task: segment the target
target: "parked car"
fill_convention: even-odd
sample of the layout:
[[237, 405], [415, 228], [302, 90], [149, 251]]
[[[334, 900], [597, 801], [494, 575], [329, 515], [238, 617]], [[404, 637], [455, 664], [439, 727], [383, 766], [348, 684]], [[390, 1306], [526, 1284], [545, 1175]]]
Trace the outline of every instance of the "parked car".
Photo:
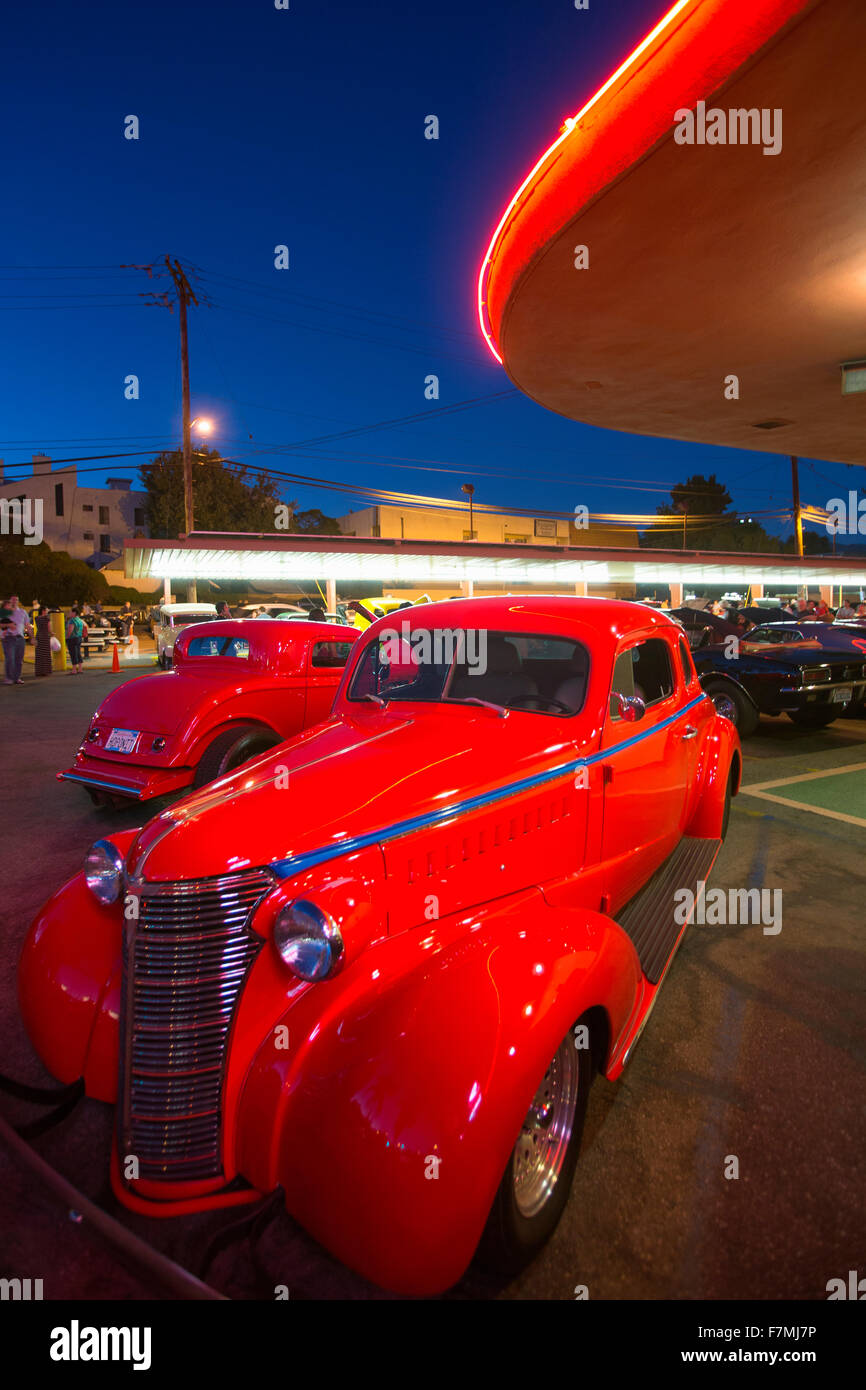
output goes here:
[[[309, 621], [310, 617], [309, 612], [298, 613], [290, 612], [284, 612], [278, 615], [281, 620], [296, 622], [299, 621]], [[340, 617], [336, 611], [324, 611], [324, 620], [329, 623], [334, 623], [342, 625], [346, 620]]]
[[281, 618], [291, 615], [306, 619], [309, 615], [307, 610], [297, 605], [284, 603], [257, 604], [253, 603], [243, 605], [235, 610], [234, 616], [238, 618], [252, 618], [260, 616], [271, 618]]
[[41, 909], [27, 936], [19, 969], [19, 1002], [30, 1039], [49, 1070], [67, 1083], [83, 1076], [87, 1094], [118, 1105], [112, 1181], [120, 1201], [137, 1212], [170, 1215], [251, 1200], [280, 1187], [290, 1213], [338, 1258], [385, 1288], [421, 1296], [443, 1291], [460, 1277], [475, 1253], [498, 1271], [513, 1272], [540, 1251], [563, 1212], [576, 1164], [590, 1083], [596, 1070], [615, 1081], [631, 1056], [690, 917], [673, 895], [706, 880], [725, 832], [742, 765], [737, 733], [700, 689], [685, 636], [667, 616], [625, 601], [535, 596], [472, 599], [405, 610], [399, 638], [379, 621], [354, 646], [330, 719], [212, 786], [190, 794], [140, 830], [113, 834], [91, 847], [84, 868]]
[[161, 605], [155, 634], [157, 663], [165, 671], [172, 665], [174, 644], [177, 636], [182, 630], [190, 625], [213, 621], [217, 615], [215, 605], [211, 603], [174, 602]]
[[760, 624], [767, 624], [781, 622], [786, 622], [790, 623], [793, 619], [791, 614], [787, 613], [782, 607], [776, 605], [763, 604], [737, 609], [736, 617], [743, 616], [753, 623]]
[[[429, 603], [430, 598], [426, 594], [415, 600], [390, 596], [368, 597], [358, 601], [367, 612], [371, 614], [374, 620], [394, 613], [399, 610]], [[362, 631], [371, 625], [370, 620], [362, 613], [349, 609], [348, 618]]]
[[174, 668], [169, 677], [154, 674], [127, 681], [110, 692], [94, 715], [72, 766], [57, 774], [58, 779], [74, 781], [86, 787], [95, 801], [131, 798], [143, 801], [188, 787], [200, 788], [306, 728], [327, 718], [350, 651], [359, 634], [353, 628], [319, 624], [248, 623], [226, 619], [182, 630], [176, 642]]
[[866, 629], [853, 623], [798, 622], [790, 620], [786, 623], [776, 622], [753, 628], [742, 641], [742, 646], [749, 651], [777, 651], [785, 646], [802, 651], [809, 649], [833, 649], [850, 652], [855, 655], [866, 654]]
[[718, 711], [734, 723], [742, 739], [756, 732], [760, 716], [786, 714], [795, 723], [808, 729], [825, 728], [842, 714], [860, 710], [866, 695], [866, 653], [842, 651], [828, 647], [814, 646], [809, 642], [773, 645], [753, 642], [755, 635], [763, 630], [755, 627], [733, 650], [717, 645], [696, 647], [692, 652], [704, 690], [711, 696]]
[[670, 614], [686, 631], [690, 636], [690, 645], [693, 650], [704, 646], [724, 644], [727, 638], [738, 635], [739, 629], [733, 621], [715, 615], [709, 611], [699, 610], [686, 606], [670, 610]]

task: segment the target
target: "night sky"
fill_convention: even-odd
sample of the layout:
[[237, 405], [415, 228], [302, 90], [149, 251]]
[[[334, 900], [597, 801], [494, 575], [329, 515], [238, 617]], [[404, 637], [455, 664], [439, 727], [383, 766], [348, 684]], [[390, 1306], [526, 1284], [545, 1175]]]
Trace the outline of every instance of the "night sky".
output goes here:
[[[137, 296], [171, 287], [121, 263], [150, 264], [170, 252], [194, 267], [212, 305], [190, 312], [192, 412], [217, 419], [215, 441], [225, 456], [342, 483], [341, 493], [286, 482], [281, 496], [338, 515], [353, 506], [353, 484], [459, 499], [461, 482], [474, 482], [477, 501], [537, 509], [653, 512], [673, 484], [693, 472], [716, 472], [742, 512], [790, 504], [788, 459], [600, 431], [558, 418], [518, 395], [436, 418], [436, 408], [508, 390], [511, 383], [486, 350], [475, 320], [475, 277], [490, 235], [513, 191], [568, 115], [577, 110], [668, 8], [668, 0], [592, 0], [589, 11], [576, 11], [571, 0], [380, 0], [377, 4], [292, 0], [288, 12], [265, 0], [12, 6], [4, 15], [0, 280], [2, 403], [0, 446], [8, 478], [39, 449], [57, 457], [174, 447], [181, 433], [178, 316]], [[823, 505], [858, 482], [842, 465], [819, 463], [801, 467], [802, 500]], [[81, 466], [81, 483], [136, 475], [134, 458]], [[432, 418], [312, 445], [305, 441], [424, 412]], [[424, 402], [424, 377], [440, 376], [440, 401]], [[274, 270], [274, 246], [289, 245], [290, 269]], [[124, 377], [140, 377], [140, 400], [124, 400]], [[440, 140], [424, 140], [424, 117], [439, 116]], [[139, 116], [140, 139], [124, 139], [126, 116]]]

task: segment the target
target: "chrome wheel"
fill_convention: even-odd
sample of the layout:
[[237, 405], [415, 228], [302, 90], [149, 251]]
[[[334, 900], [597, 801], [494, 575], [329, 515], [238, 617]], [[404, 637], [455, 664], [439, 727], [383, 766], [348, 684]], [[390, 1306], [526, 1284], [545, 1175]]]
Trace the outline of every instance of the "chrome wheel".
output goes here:
[[736, 726], [738, 721], [738, 712], [736, 704], [730, 695], [722, 692], [715, 692], [711, 697], [717, 713], [724, 717]]
[[514, 1151], [513, 1176], [514, 1197], [519, 1213], [526, 1218], [532, 1218], [544, 1207], [553, 1192], [562, 1170], [574, 1126], [578, 1097], [578, 1060], [572, 1035], [568, 1034], [559, 1047], [532, 1101]]

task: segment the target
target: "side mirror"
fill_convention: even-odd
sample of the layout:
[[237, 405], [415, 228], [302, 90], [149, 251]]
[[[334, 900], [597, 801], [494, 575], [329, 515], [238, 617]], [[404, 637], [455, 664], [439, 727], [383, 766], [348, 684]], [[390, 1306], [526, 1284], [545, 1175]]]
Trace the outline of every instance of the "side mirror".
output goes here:
[[627, 696], [619, 692], [613, 692], [612, 698], [616, 703], [616, 710], [620, 718], [625, 722], [637, 722], [644, 717], [646, 710], [645, 702], [639, 696]]

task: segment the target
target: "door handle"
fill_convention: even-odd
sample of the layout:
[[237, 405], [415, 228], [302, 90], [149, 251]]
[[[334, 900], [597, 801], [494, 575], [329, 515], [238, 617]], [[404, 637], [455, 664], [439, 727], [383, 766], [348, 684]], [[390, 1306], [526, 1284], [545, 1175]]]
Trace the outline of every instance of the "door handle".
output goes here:
[[694, 739], [697, 735], [698, 731], [696, 727], [689, 725], [682, 732], [681, 737], [684, 741]]

